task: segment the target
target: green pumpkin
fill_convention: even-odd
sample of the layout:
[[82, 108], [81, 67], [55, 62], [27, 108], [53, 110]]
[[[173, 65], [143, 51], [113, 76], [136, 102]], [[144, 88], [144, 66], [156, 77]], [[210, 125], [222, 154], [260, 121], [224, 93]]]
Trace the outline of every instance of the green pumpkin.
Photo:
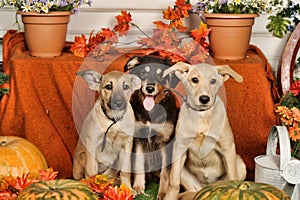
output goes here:
[[22, 191], [20, 193], [17, 198], [17, 200], [44, 200], [48, 199], [55, 200], [97, 200], [98, 198], [88, 186], [82, 182], [68, 179], [59, 179], [57, 180], [51, 180], [38, 182], [31, 185], [26, 188]]
[[290, 200], [290, 197], [283, 191], [273, 186], [267, 184], [259, 183], [248, 181], [220, 181], [211, 184], [207, 186], [202, 189], [195, 195], [194, 200], [251, 200]]

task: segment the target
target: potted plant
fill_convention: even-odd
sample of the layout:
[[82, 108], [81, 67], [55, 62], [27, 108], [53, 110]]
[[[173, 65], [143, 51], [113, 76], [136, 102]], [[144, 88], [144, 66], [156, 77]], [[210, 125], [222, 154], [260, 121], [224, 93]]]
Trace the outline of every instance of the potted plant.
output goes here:
[[300, 80], [299, 78], [295, 78], [295, 79], [291, 86], [289, 91], [285, 94], [282, 97], [279, 104], [276, 107], [276, 112], [279, 116], [279, 120], [281, 124], [287, 127], [291, 141], [292, 155], [290, 156], [300, 159], [300, 126], [299, 128], [300, 120]]
[[267, 18], [270, 20], [267, 26], [266, 27], [268, 30], [270, 32], [276, 37], [282, 38], [283, 37], [289, 32], [293, 31], [295, 27], [296, 27], [300, 20], [299, 18], [300, 10], [300, 5], [299, 0], [297, 4], [292, 0], [288, 0], [284, 6], [282, 3], [276, 5], [274, 9], [276, 11]]
[[51, 57], [60, 56], [65, 42], [69, 20], [71, 14], [78, 14], [80, 6], [87, 5], [91, 6], [92, 0], [37, 0], [33, 1], [17, 0], [0, 0], [0, 7], [7, 6], [12, 6], [16, 8], [18, 14], [21, 14], [24, 27], [26, 43], [29, 49], [32, 56], [47, 57]]
[[[273, 13], [269, 18], [270, 22], [267, 27], [268, 30], [278, 37], [283, 37], [285, 33], [292, 29], [293, 25], [298, 22], [296, 15], [299, 11], [299, 4], [295, 4], [292, 0], [288, 0], [287, 6], [283, 4], [283, 1], [275, 0], [246, 0], [242, 1], [238, 0], [197, 0], [193, 5], [192, 11], [197, 13], [201, 16], [204, 17], [206, 22], [211, 30], [210, 37], [209, 36], [212, 53], [216, 58], [225, 59], [244, 59], [248, 48], [251, 35], [252, 27], [254, 23], [254, 18], [258, 16], [262, 13]], [[230, 30], [224, 29], [227, 25], [234, 28], [232, 33]], [[246, 24], [239, 28], [239, 22], [245, 22]], [[219, 44], [227, 48], [223, 50], [219, 49]], [[238, 49], [234, 49], [236, 43]], [[218, 33], [219, 29], [221, 31], [220, 36]], [[232, 41], [228, 40], [232, 38]]]

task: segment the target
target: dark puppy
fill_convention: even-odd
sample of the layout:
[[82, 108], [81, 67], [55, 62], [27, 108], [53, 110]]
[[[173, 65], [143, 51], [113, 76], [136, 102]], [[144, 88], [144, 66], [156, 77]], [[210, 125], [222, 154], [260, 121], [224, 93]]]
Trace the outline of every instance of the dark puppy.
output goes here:
[[175, 97], [168, 88], [175, 87], [179, 80], [174, 76], [163, 77], [164, 70], [170, 67], [172, 64], [169, 60], [151, 56], [146, 56], [144, 57], [132, 57], [127, 63], [124, 69], [125, 72], [129, 70], [131, 74], [137, 75], [142, 81], [142, 85], [141, 89], [134, 92], [131, 98], [131, 104], [133, 108], [136, 120], [136, 126], [134, 143], [133, 149], [135, 162], [134, 167], [135, 176], [134, 179], [133, 188], [138, 195], [144, 193], [145, 187], [145, 173], [147, 172], [156, 171], [161, 169], [159, 189], [157, 198], [162, 199], [165, 195], [169, 180], [169, 172], [167, 167], [171, 162], [172, 144], [172, 140], [174, 137], [175, 126], [177, 118], [177, 111]]

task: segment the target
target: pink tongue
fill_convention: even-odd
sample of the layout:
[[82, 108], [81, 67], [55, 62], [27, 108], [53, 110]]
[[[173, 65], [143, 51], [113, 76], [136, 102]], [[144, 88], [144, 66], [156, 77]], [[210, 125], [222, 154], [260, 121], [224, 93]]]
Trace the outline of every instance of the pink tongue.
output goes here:
[[144, 108], [148, 111], [152, 110], [155, 105], [155, 102], [153, 96], [146, 96], [143, 102]]

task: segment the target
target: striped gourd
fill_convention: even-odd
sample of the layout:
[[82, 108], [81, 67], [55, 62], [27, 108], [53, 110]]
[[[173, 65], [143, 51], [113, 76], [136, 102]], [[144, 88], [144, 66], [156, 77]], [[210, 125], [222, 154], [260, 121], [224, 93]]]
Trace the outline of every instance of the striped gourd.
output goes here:
[[39, 170], [47, 170], [48, 166], [45, 158], [41, 151], [32, 143], [24, 138], [12, 136], [0, 136], [0, 175], [7, 176], [11, 175], [11, 176], [15, 177], [19, 176], [20, 177], [24, 174], [29, 174], [29, 177], [33, 179], [39, 179], [40, 175]]
[[213, 200], [211, 199], [220, 200], [275, 200], [289, 200], [290, 198], [286, 193], [279, 189], [273, 186], [267, 184], [259, 183], [248, 181], [220, 181], [211, 184], [207, 186], [202, 189], [195, 195], [194, 200]]
[[55, 200], [97, 200], [98, 198], [88, 186], [82, 182], [69, 179], [57, 179], [59, 180], [55, 180], [41, 181], [33, 184], [21, 191], [17, 198], [17, 200], [44, 200], [48, 199]]

